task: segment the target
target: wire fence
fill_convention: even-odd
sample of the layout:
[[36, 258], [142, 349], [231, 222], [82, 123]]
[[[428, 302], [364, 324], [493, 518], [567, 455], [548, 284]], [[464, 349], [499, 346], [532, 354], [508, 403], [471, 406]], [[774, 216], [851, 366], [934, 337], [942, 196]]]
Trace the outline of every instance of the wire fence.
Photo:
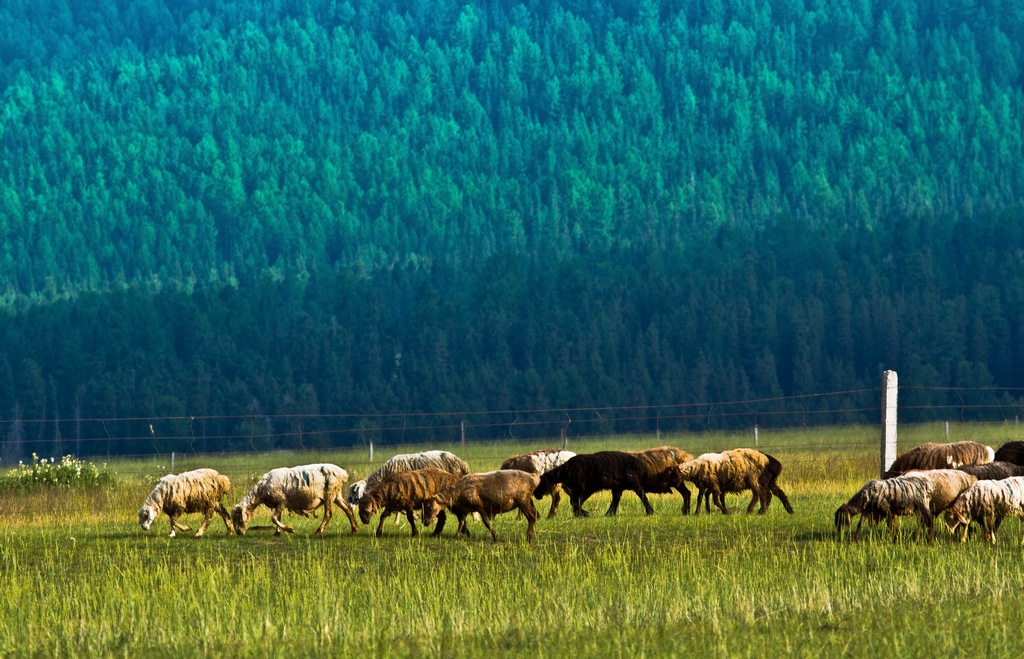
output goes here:
[[[858, 389], [779, 397], [700, 403], [449, 412], [310, 414], [263, 414], [256, 412], [240, 415], [0, 420], [0, 466], [9, 467], [34, 455], [54, 457], [70, 454], [87, 458], [157, 464], [166, 468], [190, 462], [190, 456], [239, 456], [286, 451], [304, 454], [345, 451], [352, 467], [367, 468], [398, 452], [422, 450], [425, 445], [465, 451], [468, 446], [479, 460], [491, 463], [534, 448], [585, 445], [589, 439], [630, 436], [654, 446], [671, 439], [693, 453], [732, 447], [725, 443], [771, 446], [773, 450], [796, 452], [824, 449], [857, 451], [877, 450], [881, 389]], [[968, 423], [971, 433], [1016, 439], [1024, 409], [1024, 390], [1000, 388], [967, 389], [900, 386], [900, 424], [945, 424], [944, 436], [935, 437], [935, 427], [925, 430], [937, 441], [965, 438], [958, 427]]]

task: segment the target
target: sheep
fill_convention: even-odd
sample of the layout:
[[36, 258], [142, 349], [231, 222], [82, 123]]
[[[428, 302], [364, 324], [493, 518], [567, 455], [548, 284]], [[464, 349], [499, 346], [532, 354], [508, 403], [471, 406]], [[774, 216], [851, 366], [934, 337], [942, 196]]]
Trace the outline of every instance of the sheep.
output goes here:
[[[364, 524], [369, 524], [372, 516], [375, 512], [380, 511], [380, 518], [376, 536], [380, 537], [387, 517], [392, 513], [405, 513], [411, 526], [411, 533], [414, 538], [418, 535], [413, 513], [417, 508], [423, 508], [427, 500], [442, 490], [455, 484], [459, 477], [441, 469], [427, 467], [422, 469], [393, 473], [377, 483], [367, 488], [359, 504], [359, 516]], [[438, 515], [438, 524], [433, 534], [434, 538], [440, 535], [445, 523], [445, 515], [442, 510]]]
[[930, 483], [929, 509], [932, 514], [933, 518], [929, 526], [929, 541], [934, 541], [935, 536], [934, 517], [942, 513], [950, 507], [960, 494], [979, 479], [975, 476], [959, 469], [938, 469], [906, 472], [903, 477], [909, 479], [927, 479]]
[[440, 524], [442, 511], [446, 508], [455, 514], [459, 522], [455, 538], [459, 538], [464, 531], [470, 536], [465, 517], [472, 513], [478, 513], [487, 529], [491, 532], [493, 541], [497, 542], [497, 535], [491, 524], [491, 519], [496, 515], [518, 509], [528, 520], [526, 539], [531, 543], [534, 539], [538, 514], [531, 497], [543, 476], [518, 470], [499, 470], [462, 476], [456, 483], [433, 496], [425, 503], [422, 521], [425, 526], [431, 525], [436, 518]]
[[955, 533], [961, 528], [960, 541], [964, 542], [967, 537], [968, 527], [971, 521], [978, 521], [981, 525], [986, 538], [990, 543], [995, 544], [995, 533], [1005, 516], [1024, 517], [1024, 477], [1013, 477], [1000, 480], [979, 480], [963, 492], [946, 512], [945, 521], [950, 531]]
[[979, 480], [999, 480], [1012, 477], [1024, 476], [1024, 466], [1016, 464], [1012, 462], [998, 460], [993, 462], [980, 465], [964, 465], [957, 468], [962, 471], [973, 475]]
[[888, 470], [883, 474], [882, 478], [891, 478], [912, 470], [944, 469], [946, 468], [955, 469], [963, 465], [984, 464], [994, 461], [995, 452], [991, 447], [972, 441], [962, 441], [948, 444], [940, 444], [932, 442], [923, 444], [908, 451], [897, 457]]
[[[543, 449], [529, 453], [510, 457], [502, 463], [501, 469], [516, 469], [530, 473], [543, 474], [560, 465], [576, 455], [576, 453], [569, 451], [552, 448], [550, 449]], [[551, 493], [552, 501], [548, 515], [548, 519], [554, 518], [561, 500], [561, 487], [554, 487]]]
[[253, 516], [253, 512], [259, 505], [265, 505], [272, 510], [271, 518], [275, 528], [275, 535], [280, 535], [282, 531], [291, 533], [295, 530], [281, 522], [281, 515], [286, 508], [293, 513], [307, 516], [319, 507], [323, 506], [323, 518], [313, 536], [321, 537], [331, 519], [334, 504], [341, 508], [350, 520], [352, 533], [358, 533], [358, 527], [351, 508], [344, 499], [343, 488], [348, 479], [348, 472], [336, 465], [324, 463], [274, 469], [264, 474], [232, 511], [232, 519], [237, 533], [242, 536]]
[[1008, 462], [1019, 465], [1024, 465], [1024, 441], [1011, 441], [1003, 444], [994, 454], [994, 461], [999, 461]]
[[682, 514], [689, 514], [690, 509], [691, 493], [682, 480], [669, 483], [660, 478], [660, 474], [665, 470], [695, 459], [693, 455], [670, 445], [640, 451], [623, 451], [628, 454], [637, 457], [644, 465], [646, 472], [643, 482], [644, 491], [649, 494], [668, 494], [674, 487], [683, 497]]
[[934, 529], [930, 498], [934, 485], [929, 479], [913, 477], [896, 477], [891, 479], [876, 479], [868, 482], [844, 504], [837, 509], [834, 516], [835, 526], [839, 535], [852, 524], [852, 519], [856, 514], [860, 516], [853, 540], [859, 540], [863, 522], [867, 519], [874, 523], [883, 519], [887, 521], [894, 542], [896, 538], [896, 530], [895, 517], [902, 515], [916, 515], [922, 526]]
[[582, 506], [590, 496], [598, 491], [608, 489], [612, 491], [612, 502], [605, 516], [615, 516], [623, 490], [633, 490], [641, 500], [648, 515], [655, 513], [642, 486], [647, 473], [643, 463], [636, 457], [619, 451], [603, 451], [598, 453], [577, 455], [566, 462], [542, 475], [533, 496], [539, 499], [551, 492], [557, 484], [562, 484], [569, 494], [575, 517], [590, 515]]
[[357, 481], [350, 486], [347, 496], [347, 503], [353, 507], [359, 505], [361, 498], [368, 487], [380, 482], [387, 476], [394, 473], [430, 467], [441, 469], [460, 477], [469, 473], [469, 466], [465, 461], [450, 452], [438, 450], [434, 450], [420, 453], [395, 455], [383, 463], [379, 468], [364, 479]]
[[203, 513], [204, 519], [194, 536], [202, 537], [215, 512], [224, 520], [229, 535], [234, 531], [228, 513], [221, 500], [230, 488], [230, 482], [227, 477], [212, 469], [197, 469], [175, 475], [171, 474], [164, 476], [153, 489], [138, 512], [139, 522], [143, 530], [148, 531], [155, 519], [161, 511], [167, 514], [170, 520], [170, 537], [175, 537], [175, 530], [190, 531], [191, 527], [179, 524], [178, 519], [182, 514], [195, 513]]
[[753, 496], [747, 508], [747, 514], [752, 513], [756, 504], [760, 502], [759, 514], [764, 514], [769, 506], [773, 495], [778, 496], [787, 512], [793, 514], [793, 509], [784, 491], [776, 484], [783, 466], [776, 458], [752, 449], [742, 448], [720, 453], [707, 453], [676, 467], [665, 470], [659, 476], [659, 482], [664, 484], [675, 480], [692, 482], [699, 488], [695, 513], [699, 515], [702, 496], [708, 511], [708, 497], [725, 514], [729, 514], [723, 494], [751, 490]]

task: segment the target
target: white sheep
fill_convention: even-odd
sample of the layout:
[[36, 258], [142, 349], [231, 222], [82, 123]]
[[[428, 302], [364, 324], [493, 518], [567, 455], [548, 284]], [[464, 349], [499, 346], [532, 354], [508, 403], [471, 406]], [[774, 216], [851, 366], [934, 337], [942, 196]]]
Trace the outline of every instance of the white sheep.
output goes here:
[[430, 467], [441, 469], [459, 477], [469, 474], [469, 466], [465, 461], [452, 453], [440, 450], [433, 450], [425, 452], [410, 454], [398, 454], [385, 461], [379, 468], [364, 479], [357, 481], [350, 486], [347, 496], [347, 503], [353, 507], [358, 505], [367, 488], [378, 483], [388, 476], [394, 473]]
[[230, 482], [227, 477], [212, 469], [197, 469], [191, 471], [166, 475], [158, 482], [138, 512], [140, 526], [147, 531], [161, 511], [169, 516], [171, 528], [170, 537], [176, 536], [175, 530], [190, 531], [190, 527], [179, 523], [178, 519], [182, 514], [199, 513], [204, 514], [204, 520], [195, 533], [195, 537], [201, 537], [215, 513], [221, 515], [230, 536], [233, 529], [227, 512], [221, 500], [223, 496], [230, 488]]
[[284, 509], [308, 517], [317, 507], [323, 507], [323, 518], [314, 535], [318, 537], [323, 535], [332, 515], [334, 504], [341, 508], [349, 518], [353, 534], [358, 532], [358, 527], [351, 508], [343, 497], [344, 486], [348, 479], [348, 472], [334, 464], [325, 463], [274, 469], [266, 473], [234, 508], [231, 514], [237, 534], [243, 535], [253, 515], [253, 511], [260, 505], [265, 505], [272, 510], [271, 519], [275, 527], [275, 535], [280, 535], [282, 531], [293, 532], [293, 528], [280, 522]]
[[978, 521], [981, 525], [987, 541], [995, 544], [995, 532], [1001, 524], [1003, 518], [1007, 516], [1024, 517], [1024, 477], [1012, 477], [1000, 480], [979, 480], [964, 491], [946, 512], [945, 521], [950, 530], [955, 533], [958, 529], [962, 529], [960, 538], [961, 542], [966, 541], [968, 528], [971, 521]]
[[861, 488], [851, 499], [836, 510], [834, 522], [839, 533], [851, 525], [853, 516], [860, 515], [860, 519], [853, 539], [858, 541], [863, 522], [867, 519], [874, 523], [883, 519], [887, 521], [894, 541], [896, 540], [896, 517], [903, 515], [916, 515], [923, 527], [933, 528], [933, 516], [931, 512], [931, 498], [935, 485], [930, 479], [925, 478], [901, 476], [889, 479], [878, 479], [870, 481]]
[[996, 453], [992, 447], [973, 441], [962, 441], [948, 444], [942, 444], [931, 442], [920, 445], [898, 456], [887, 471], [883, 474], [883, 478], [890, 478], [914, 470], [955, 469], [963, 465], [978, 465], [993, 462]]

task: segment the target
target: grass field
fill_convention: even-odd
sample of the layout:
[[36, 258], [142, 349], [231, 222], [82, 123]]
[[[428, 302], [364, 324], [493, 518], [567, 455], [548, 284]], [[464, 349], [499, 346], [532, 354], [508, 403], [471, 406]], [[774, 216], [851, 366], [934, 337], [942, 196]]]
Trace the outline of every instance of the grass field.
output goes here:
[[[139, 528], [135, 512], [167, 465], [154, 461], [111, 464], [121, 477], [113, 489], [6, 495], [0, 498], [0, 643], [3, 654], [43, 656], [171, 655], [516, 656], [825, 656], [1024, 655], [1024, 570], [1020, 523], [1007, 521], [994, 548], [973, 539], [962, 546], [943, 533], [932, 546], [917, 540], [907, 519], [895, 545], [882, 530], [856, 544], [837, 540], [831, 524], [835, 508], [878, 472], [878, 430], [853, 428], [761, 434], [759, 448], [778, 457], [785, 466], [780, 482], [797, 511], [789, 517], [775, 501], [767, 515], [679, 515], [679, 496], [652, 496], [657, 514], [648, 518], [634, 495], [626, 493], [617, 518], [572, 519], [567, 501], [555, 520], [541, 519], [533, 545], [524, 542], [526, 522], [505, 514], [495, 522], [501, 541], [494, 544], [481, 524], [470, 521], [472, 539], [453, 541], [454, 523], [438, 538], [410, 538], [408, 526], [388, 523], [380, 540], [366, 527], [353, 537], [344, 518], [336, 515], [323, 540], [310, 537], [318, 521], [291, 516], [296, 534], [275, 538], [268, 529], [230, 538], [216, 519], [204, 538], [169, 537], [165, 515], [146, 533]], [[229, 475], [234, 485], [227, 502], [233, 505], [266, 468], [323, 460], [336, 461], [358, 477], [374, 468], [360, 452], [178, 457], [175, 471], [209, 465]], [[524, 444], [450, 446], [477, 470], [495, 469], [504, 457], [544, 445]], [[661, 440], [695, 452], [751, 444], [747, 435], [672, 436]], [[577, 451], [654, 446], [650, 437], [573, 441]], [[935, 436], [935, 427], [901, 432], [902, 448]], [[1015, 438], [1016, 425], [987, 429], [992, 444]], [[611, 499], [606, 493], [587, 502], [590, 510], [601, 514]], [[425, 447], [378, 450], [377, 464], [394, 453]], [[729, 507], [745, 506], [750, 497], [729, 496]], [[253, 524], [270, 525], [264, 509]], [[550, 502], [538, 505], [543, 518]]]

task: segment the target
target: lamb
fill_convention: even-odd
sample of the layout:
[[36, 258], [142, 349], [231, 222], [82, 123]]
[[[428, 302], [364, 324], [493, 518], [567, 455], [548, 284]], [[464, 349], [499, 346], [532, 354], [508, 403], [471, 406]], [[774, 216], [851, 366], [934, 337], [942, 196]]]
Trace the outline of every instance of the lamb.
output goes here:
[[913, 470], [946, 469], [955, 469], [963, 465], [984, 464], [994, 461], [994, 451], [991, 447], [972, 441], [963, 441], [948, 444], [940, 444], [932, 442], [923, 444], [908, 451], [897, 457], [889, 469], [883, 474], [882, 478], [891, 478]]
[[895, 477], [891, 479], [878, 479], [870, 481], [866, 484], [844, 504], [836, 510], [834, 520], [837, 532], [841, 533], [852, 524], [852, 518], [857, 515], [861, 515], [853, 539], [859, 540], [863, 522], [867, 519], [874, 523], [883, 519], [887, 520], [894, 542], [896, 538], [896, 529], [895, 518], [902, 515], [916, 515], [922, 526], [934, 529], [934, 518], [931, 512], [931, 494], [934, 486], [928, 478]]
[[399, 472], [431, 467], [441, 469], [460, 477], [469, 473], [469, 466], [465, 461], [450, 452], [437, 450], [419, 453], [394, 455], [364, 479], [357, 481], [350, 486], [347, 496], [347, 501], [349, 505], [354, 507], [358, 505], [367, 488], [379, 482], [389, 475]]
[[182, 514], [195, 513], [203, 513], [204, 519], [194, 536], [202, 537], [215, 512], [224, 520], [229, 536], [233, 531], [228, 513], [221, 500], [230, 488], [230, 482], [227, 477], [212, 469], [197, 469], [175, 475], [171, 474], [164, 476], [151, 492], [138, 512], [139, 522], [143, 530], [148, 530], [155, 519], [161, 511], [169, 516], [171, 528], [169, 536], [175, 538], [175, 530], [190, 531], [190, 527], [179, 523], [178, 519]]
[[747, 508], [747, 514], [752, 512], [756, 504], [760, 502], [759, 514], [765, 514], [770, 504], [772, 495], [778, 496], [787, 512], [793, 514], [793, 509], [784, 491], [776, 484], [783, 466], [776, 458], [752, 449], [741, 448], [720, 453], [707, 453], [676, 467], [665, 470], [659, 476], [659, 482], [665, 484], [675, 481], [690, 481], [698, 487], [698, 496], [695, 513], [699, 514], [702, 496], [708, 511], [707, 496], [725, 514], [730, 514], [724, 500], [724, 494], [751, 490], [753, 496]]
[[348, 472], [336, 465], [324, 463], [274, 469], [266, 473], [234, 508], [231, 513], [236, 532], [242, 536], [253, 516], [253, 512], [259, 505], [265, 505], [272, 510], [272, 521], [275, 527], [275, 535], [280, 535], [282, 531], [291, 533], [295, 530], [281, 522], [281, 515], [286, 508], [293, 513], [307, 516], [319, 507], [323, 507], [322, 521], [313, 536], [321, 537], [331, 519], [334, 504], [341, 508], [349, 518], [353, 534], [359, 531], [351, 508], [344, 499], [343, 488], [348, 479]]
[[1001, 461], [1008, 462], [1019, 465], [1024, 465], [1024, 441], [1011, 441], [1003, 444], [994, 454], [994, 461]]
[[[549, 449], [543, 449], [529, 453], [510, 457], [502, 463], [501, 469], [516, 469], [530, 473], [543, 474], [560, 465], [576, 455], [574, 452], [553, 448]], [[551, 491], [552, 503], [548, 515], [548, 519], [554, 518], [561, 500], [561, 487], [556, 487]]]
[[646, 472], [643, 482], [644, 491], [649, 494], [668, 494], [674, 487], [683, 497], [682, 514], [689, 514], [690, 508], [691, 494], [689, 490], [681, 479], [667, 484], [659, 475], [665, 470], [685, 463], [694, 459], [693, 455], [675, 447], [668, 446], [661, 447], [639, 451], [625, 451], [625, 453], [637, 457], [644, 465]]
[[470, 474], [462, 477], [454, 484], [428, 499], [425, 505], [422, 521], [425, 526], [431, 525], [436, 518], [440, 524], [442, 511], [446, 508], [455, 514], [459, 522], [455, 538], [459, 538], [464, 531], [470, 536], [466, 523], [466, 516], [477, 512], [496, 543], [498, 539], [490, 521], [495, 515], [518, 509], [528, 520], [526, 539], [531, 542], [535, 539], [535, 526], [538, 519], [538, 514], [531, 497], [543, 476], [518, 470], [500, 470], [488, 472]]
[[1012, 462], [999, 460], [981, 465], [963, 465], [957, 469], [973, 475], [979, 480], [999, 480], [1011, 477], [1015, 477], [1024, 476], [1024, 466], [1016, 464]]
[[960, 541], [966, 541], [970, 521], [978, 521], [981, 525], [986, 538], [990, 543], [995, 544], [995, 533], [1005, 516], [1024, 517], [1024, 477], [1012, 477], [1000, 480], [979, 480], [961, 494], [946, 512], [945, 519], [948, 528], [955, 533], [961, 528]]
[[533, 496], [539, 499], [553, 491], [556, 484], [562, 484], [569, 494], [575, 517], [590, 515], [582, 506], [592, 494], [607, 489], [612, 490], [612, 502], [605, 516], [615, 516], [623, 490], [633, 490], [641, 500], [648, 515], [655, 513], [642, 486], [648, 471], [637, 457], [618, 451], [603, 451], [598, 453], [577, 455], [566, 462], [542, 475]]
[[[375, 512], [380, 511], [380, 519], [376, 534], [377, 538], [381, 536], [386, 518], [392, 513], [405, 513], [410, 524], [412, 536], [416, 537], [418, 533], [414, 518], [414, 510], [424, 507], [427, 500], [458, 481], [459, 477], [441, 469], [427, 467], [422, 469], [398, 472], [388, 476], [378, 483], [367, 488], [359, 504], [359, 516], [364, 524], [369, 524], [372, 516]], [[440, 511], [437, 516], [438, 524], [433, 534], [434, 538], [440, 535], [445, 523], [445, 513]]]

